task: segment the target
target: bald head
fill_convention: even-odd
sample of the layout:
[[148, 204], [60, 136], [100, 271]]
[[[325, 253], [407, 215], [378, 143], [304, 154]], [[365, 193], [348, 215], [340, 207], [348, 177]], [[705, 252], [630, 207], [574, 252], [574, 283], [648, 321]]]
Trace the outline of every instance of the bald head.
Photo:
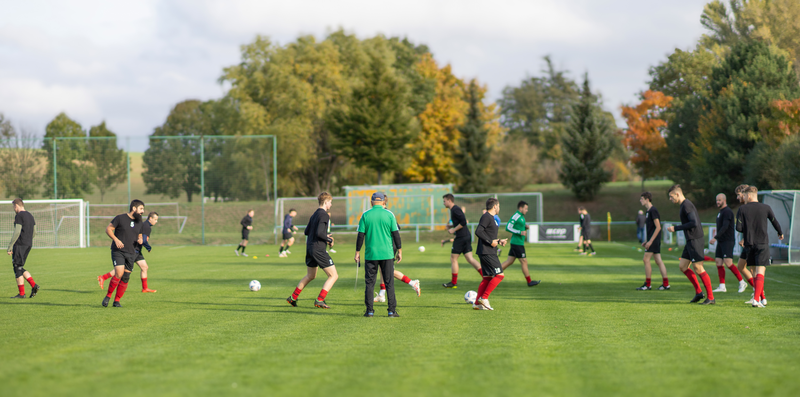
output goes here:
[[716, 203], [717, 207], [721, 209], [726, 207], [727, 205], [727, 199], [725, 193], [721, 193], [716, 196]]

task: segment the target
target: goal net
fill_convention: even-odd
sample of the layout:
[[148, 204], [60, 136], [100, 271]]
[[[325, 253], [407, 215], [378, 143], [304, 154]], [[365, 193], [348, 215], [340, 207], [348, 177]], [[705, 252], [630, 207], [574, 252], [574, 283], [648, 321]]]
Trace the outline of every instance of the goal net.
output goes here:
[[[32, 214], [36, 223], [36, 232], [33, 243], [33, 248], [86, 248], [85, 208], [84, 201], [80, 199], [67, 199], [63, 200], [24, 200], [25, 210]], [[6, 248], [9, 243], [13, 234], [15, 214], [10, 200], [0, 200], [0, 241]]]

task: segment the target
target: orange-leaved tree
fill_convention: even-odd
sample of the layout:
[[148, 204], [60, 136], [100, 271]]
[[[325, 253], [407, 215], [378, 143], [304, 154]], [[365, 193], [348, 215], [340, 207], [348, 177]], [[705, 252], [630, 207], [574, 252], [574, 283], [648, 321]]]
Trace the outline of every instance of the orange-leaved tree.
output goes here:
[[671, 106], [672, 97], [665, 95], [661, 92], [648, 90], [642, 94], [642, 101], [634, 107], [622, 106], [622, 115], [626, 120], [628, 127], [624, 134], [623, 144], [632, 152], [630, 160], [633, 165], [639, 172], [642, 178], [642, 190], [644, 187], [644, 181], [648, 178], [664, 175], [668, 167], [666, 142], [662, 134], [667, 125], [661, 114]]

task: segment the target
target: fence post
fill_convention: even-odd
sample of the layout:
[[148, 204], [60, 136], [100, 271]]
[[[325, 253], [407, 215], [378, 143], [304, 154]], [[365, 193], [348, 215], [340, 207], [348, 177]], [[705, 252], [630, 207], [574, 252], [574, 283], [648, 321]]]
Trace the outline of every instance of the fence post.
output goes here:
[[273, 157], [272, 155], [273, 163], [273, 190], [274, 200], [273, 202], [277, 201], [278, 197], [277, 192], [277, 137], [273, 135]]
[[435, 209], [434, 208], [434, 197], [432, 194], [430, 197], [430, 205], [431, 219], [431, 223], [430, 230], [433, 231], [434, 231], [434, 224], [435, 220], [434, 213]]
[[417, 224], [416, 227], [416, 242], [419, 243], [419, 224]]
[[205, 196], [204, 173], [204, 139], [201, 134], [200, 138], [200, 147], [201, 151], [200, 155], [201, 163], [201, 213], [202, 222], [201, 229], [202, 240], [202, 244], [205, 245], [205, 213], [204, 209], [205, 205], [205, 201], [204, 196]]
[[57, 190], [57, 142], [56, 144], [57, 138], [53, 136], [53, 179], [54, 199], [58, 199]]

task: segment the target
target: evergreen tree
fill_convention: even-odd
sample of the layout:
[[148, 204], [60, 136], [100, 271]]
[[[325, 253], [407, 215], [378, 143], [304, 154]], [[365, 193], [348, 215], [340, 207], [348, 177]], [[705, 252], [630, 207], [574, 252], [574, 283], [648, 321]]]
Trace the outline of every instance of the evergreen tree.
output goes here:
[[488, 177], [487, 169], [491, 154], [491, 150], [487, 143], [488, 131], [482, 113], [482, 104], [483, 94], [477, 81], [473, 79], [465, 91], [465, 97], [468, 107], [465, 123], [459, 129], [461, 136], [459, 143], [460, 152], [457, 156], [457, 168], [461, 178], [459, 192], [471, 192], [478, 193], [487, 191]]
[[[88, 143], [87, 159], [93, 163], [95, 167], [96, 177], [91, 182], [97, 187], [101, 197], [100, 201], [103, 202], [105, 194], [115, 186], [123, 181], [126, 176], [127, 161], [125, 151], [117, 147], [117, 140], [116, 139], [89, 140]], [[89, 128], [89, 137], [116, 137], [116, 135], [107, 128], [104, 120], [100, 125]]]
[[377, 172], [377, 184], [383, 184], [383, 175], [387, 172], [403, 170], [410, 156], [408, 146], [413, 138], [416, 127], [412, 110], [409, 106], [409, 87], [403, 78], [398, 76], [393, 66], [394, 52], [389, 49], [383, 38], [373, 40], [369, 43], [367, 51], [369, 59], [363, 82], [355, 86], [346, 105], [333, 110], [326, 124], [327, 128], [336, 139], [334, 147], [338, 153], [350, 159], [358, 166], [368, 167]]
[[604, 169], [602, 165], [610, 156], [614, 148], [614, 129], [608, 118], [599, 108], [598, 99], [591, 92], [587, 73], [584, 78], [583, 86], [579, 100], [572, 108], [572, 112], [561, 143], [563, 148], [561, 169], [559, 174], [562, 184], [572, 190], [576, 197], [581, 201], [592, 200], [603, 184], [610, 180], [610, 173]]
[[[87, 145], [86, 140], [56, 140], [56, 164], [57, 172], [56, 176], [58, 198], [78, 198], [93, 192], [91, 183], [94, 178], [94, 167], [85, 161]], [[81, 125], [70, 118], [63, 112], [55, 117], [46, 127], [45, 138], [68, 137], [87, 137]], [[44, 195], [49, 197], [53, 192], [53, 140], [45, 139], [42, 147], [45, 151], [47, 160], [49, 165], [45, 174]]]

